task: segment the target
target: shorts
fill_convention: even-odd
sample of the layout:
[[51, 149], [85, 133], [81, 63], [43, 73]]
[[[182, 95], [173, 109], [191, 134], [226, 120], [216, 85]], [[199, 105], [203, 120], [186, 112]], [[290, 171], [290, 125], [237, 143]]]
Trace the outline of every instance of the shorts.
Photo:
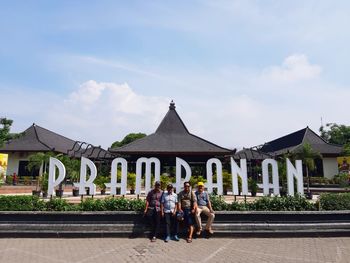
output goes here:
[[194, 220], [192, 212], [191, 214], [191, 209], [189, 208], [185, 208], [183, 209], [184, 215], [184, 222], [189, 226], [194, 225]]

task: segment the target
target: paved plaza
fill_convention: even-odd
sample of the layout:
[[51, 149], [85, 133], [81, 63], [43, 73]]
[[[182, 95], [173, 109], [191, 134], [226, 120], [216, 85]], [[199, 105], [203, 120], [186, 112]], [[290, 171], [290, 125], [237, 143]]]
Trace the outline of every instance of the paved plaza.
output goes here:
[[94, 238], [72, 239], [34, 239], [30, 238], [24, 239], [0, 239], [0, 262], [13, 263], [25, 263], [38, 262], [59, 263], [67, 262], [75, 263], [82, 262], [86, 263], [99, 262], [208, 262], [281, 262], [285, 263], [292, 262], [312, 262], [316, 263], [331, 262], [350, 262], [350, 237], [340, 237], [338, 238], [222, 238], [198, 239], [189, 244], [182, 240], [178, 242], [172, 241], [168, 243], [158, 240], [154, 244], [143, 238], [132, 239], [122, 238]]

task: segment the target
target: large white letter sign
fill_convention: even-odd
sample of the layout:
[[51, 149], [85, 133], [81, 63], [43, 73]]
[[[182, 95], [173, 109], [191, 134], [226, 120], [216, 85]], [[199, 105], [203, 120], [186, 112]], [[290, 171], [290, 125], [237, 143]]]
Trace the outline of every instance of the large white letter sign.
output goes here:
[[[64, 165], [62, 162], [55, 158], [50, 157], [49, 164], [49, 169], [48, 188], [48, 194], [49, 196], [54, 195], [54, 187], [58, 186], [64, 179], [66, 174], [66, 170]], [[56, 178], [56, 166], [58, 169], [59, 175], [57, 179]]]
[[[223, 193], [223, 188], [222, 169], [222, 164], [220, 160], [216, 158], [212, 158], [208, 160], [206, 164], [207, 176], [207, 189], [208, 193], [212, 193], [213, 191], [213, 187], [216, 187], [217, 189], [217, 193], [218, 195], [222, 195]], [[215, 183], [213, 183], [213, 174], [212, 165], [214, 164], [216, 165], [217, 177], [217, 182]]]
[[239, 175], [242, 180], [242, 194], [247, 196], [248, 192], [247, 173], [247, 164], [246, 159], [240, 159], [240, 166], [239, 168], [235, 161], [231, 156], [231, 167], [232, 181], [233, 193], [234, 195], [238, 195], [239, 194], [238, 177]]
[[[190, 180], [191, 176], [191, 169], [188, 163], [184, 160], [180, 158], [176, 157], [176, 192], [179, 193], [182, 187], [183, 182], [188, 181]], [[183, 170], [180, 168], [184, 167], [186, 174], [185, 173], [185, 178], [182, 182], [181, 172]]]
[[304, 195], [303, 178], [302, 161], [300, 160], [296, 160], [296, 169], [287, 157], [286, 161], [287, 165], [287, 170], [288, 190], [288, 194], [292, 196], [294, 196], [294, 178], [296, 178], [297, 182], [297, 190], [300, 195]]
[[[273, 187], [273, 191], [274, 195], [279, 195], [279, 183], [278, 166], [277, 161], [272, 159], [265, 159], [262, 163], [263, 183], [263, 191], [264, 195], [268, 195], [269, 193], [269, 189]], [[270, 184], [269, 179], [269, 171], [268, 166], [271, 165], [272, 169], [272, 184]]]
[[[79, 191], [80, 195], [85, 195], [86, 191], [85, 187], [89, 187], [90, 193], [91, 195], [95, 195], [96, 191], [96, 186], [93, 182], [95, 179], [97, 175], [97, 169], [94, 163], [90, 160], [82, 156], [81, 161], [80, 178], [80, 182], [78, 183], [74, 183], [74, 187], [79, 187]], [[88, 180], [86, 180], [87, 174], [87, 167], [89, 167], [90, 171], [90, 176]]]
[[141, 187], [142, 169], [142, 165], [144, 162], [146, 166], [145, 171], [145, 192], [146, 194], [150, 191], [151, 187], [151, 164], [154, 163], [155, 165], [155, 181], [159, 181], [160, 179], [160, 163], [159, 159], [153, 157], [149, 158], [142, 157], [137, 160], [136, 167], [136, 186], [135, 193], [140, 195], [141, 191]]
[[[124, 195], [126, 194], [127, 178], [127, 161], [123, 158], [115, 158], [112, 163], [111, 172], [111, 183], [106, 183], [105, 185], [111, 189], [110, 193], [113, 195], [116, 195], [116, 188], [120, 188], [121, 190], [121, 194]], [[118, 164], [122, 165], [121, 166], [121, 182], [117, 182]]]

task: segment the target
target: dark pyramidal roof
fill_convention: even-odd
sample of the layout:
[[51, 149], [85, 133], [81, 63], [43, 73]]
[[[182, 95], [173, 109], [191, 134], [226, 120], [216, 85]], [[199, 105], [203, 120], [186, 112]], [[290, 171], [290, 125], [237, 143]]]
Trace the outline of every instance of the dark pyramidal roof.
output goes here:
[[176, 111], [175, 103], [171, 102], [167, 113], [158, 127], [156, 132], [145, 137], [137, 140], [131, 143], [118, 148], [109, 149], [111, 153], [128, 154], [155, 154], [188, 154], [205, 155], [209, 154], [216, 155], [226, 155], [233, 154], [235, 150], [230, 150], [219, 146], [203, 139], [190, 133]]
[[338, 155], [342, 152], [343, 148], [339, 145], [331, 144], [327, 142], [308, 127], [295, 132], [279, 138], [264, 144], [260, 149], [260, 151], [271, 154], [276, 155], [280, 155], [289, 152], [296, 152], [301, 148], [303, 144], [308, 143], [310, 144], [313, 150], [318, 152], [323, 155]]
[[234, 156], [235, 159], [239, 159], [256, 160], [262, 160], [267, 159], [272, 157], [270, 154], [259, 151], [255, 149], [249, 148], [243, 148], [243, 149], [235, 153]]
[[53, 151], [53, 152], [66, 154], [70, 156], [78, 158], [82, 156], [93, 159], [110, 158], [112, 157], [109, 152], [103, 149], [99, 146], [98, 147], [85, 143], [75, 141], [39, 126], [34, 124], [24, 131], [19, 138], [14, 139], [8, 142], [1, 148], [0, 147], [0, 152], [46, 152]]
[[12, 140], [6, 143], [0, 150], [2, 152], [28, 151], [33, 152], [43, 152], [52, 151], [61, 153], [65, 153], [75, 145], [75, 141], [67, 138], [63, 136], [41, 127], [35, 124], [34, 124], [27, 129], [26, 129], [20, 137]]

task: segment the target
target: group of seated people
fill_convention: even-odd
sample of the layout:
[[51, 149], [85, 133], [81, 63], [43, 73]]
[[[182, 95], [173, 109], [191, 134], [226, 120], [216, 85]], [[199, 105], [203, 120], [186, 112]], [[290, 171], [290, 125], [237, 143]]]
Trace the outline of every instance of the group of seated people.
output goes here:
[[161, 221], [163, 218], [165, 222], [165, 237], [164, 241], [168, 242], [172, 239], [179, 242], [178, 234], [179, 222], [183, 221], [186, 225], [188, 227], [187, 242], [191, 244], [194, 230], [194, 218], [196, 222], [196, 235], [201, 236], [203, 229], [201, 219], [201, 213], [205, 214], [208, 218], [205, 230], [207, 235], [212, 235], [213, 231], [211, 227], [215, 216], [208, 193], [204, 189], [204, 182], [198, 182], [197, 187], [197, 191], [193, 192], [189, 182], [184, 182], [184, 190], [178, 193], [179, 194], [174, 193], [172, 184], [167, 184], [167, 191], [162, 191], [160, 182], [156, 181], [152, 190], [147, 194], [146, 203], [144, 214], [148, 218], [151, 225], [151, 234], [150, 238], [152, 242], [156, 241], [160, 231]]

